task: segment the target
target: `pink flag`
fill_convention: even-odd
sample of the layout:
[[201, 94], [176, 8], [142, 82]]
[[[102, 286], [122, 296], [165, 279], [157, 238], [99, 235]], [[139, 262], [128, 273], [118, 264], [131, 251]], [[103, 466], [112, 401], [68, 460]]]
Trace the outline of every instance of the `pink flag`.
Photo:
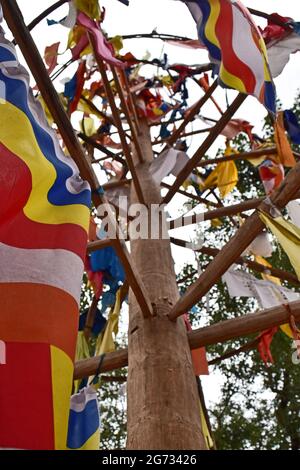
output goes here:
[[86, 28], [87, 32], [91, 34], [94, 40], [96, 54], [110, 64], [115, 66], [124, 68], [125, 64], [119, 60], [114, 57], [114, 50], [112, 45], [107, 41], [102, 32], [98, 24], [82, 12], [79, 12], [77, 19], [77, 24]]

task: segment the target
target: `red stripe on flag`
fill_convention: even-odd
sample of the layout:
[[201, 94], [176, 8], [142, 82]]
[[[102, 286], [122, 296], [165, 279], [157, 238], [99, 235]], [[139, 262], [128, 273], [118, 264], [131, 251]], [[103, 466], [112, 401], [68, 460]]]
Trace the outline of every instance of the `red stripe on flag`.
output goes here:
[[23, 211], [32, 190], [32, 180], [30, 171], [24, 162], [0, 143], [1, 169], [0, 194], [0, 242], [17, 248], [40, 249], [64, 249], [72, 252], [76, 254], [84, 261], [84, 257], [82, 254], [87, 241], [87, 234], [83, 228], [74, 224], [46, 224], [35, 222], [27, 218]]
[[216, 25], [216, 34], [220, 42], [222, 54], [222, 61], [227, 71], [238, 78], [243, 82], [248, 93], [252, 94], [254, 92], [256, 84], [256, 79], [254, 74], [250, 68], [242, 61], [236, 55], [233, 48], [233, 14], [232, 9], [235, 7], [226, 1], [220, 1], [221, 10]]
[[0, 447], [9, 448], [39, 450], [54, 450], [54, 433], [53, 412], [50, 346], [42, 344], [6, 343], [6, 365], [0, 365]]

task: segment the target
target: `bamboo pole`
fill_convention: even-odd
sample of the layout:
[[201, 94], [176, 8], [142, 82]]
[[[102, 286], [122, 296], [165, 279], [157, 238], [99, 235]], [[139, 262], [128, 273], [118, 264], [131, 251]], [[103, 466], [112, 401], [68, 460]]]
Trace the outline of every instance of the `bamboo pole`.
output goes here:
[[[191, 350], [232, 340], [238, 338], [251, 335], [274, 327], [289, 323], [290, 311], [298, 323], [300, 320], [300, 301], [288, 303], [287, 306], [282, 305], [266, 310], [220, 322], [216, 324], [192, 331], [188, 333], [188, 339]], [[107, 372], [128, 366], [128, 351], [125, 349], [116, 352], [107, 354], [104, 359], [103, 365], [100, 372]], [[75, 379], [83, 378], [95, 374], [99, 364], [99, 357], [94, 358], [77, 362], [75, 366]]]
[[206, 152], [211, 146], [239, 108], [246, 98], [247, 95], [239, 94], [227, 110], [222, 116], [213, 129], [196, 152], [179, 174], [176, 179], [171, 189], [166, 196], [163, 201], [164, 205], [165, 204], [169, 203], [177, 191], [192, 172], [199, 164], [200, 160], [202, 159]]
[[140, 305], [145, 316], [151, 316], [152, 312], [152, 307], [148, 300], [148, 296], [138, 273], [130, 258], [125, 242], [119, 236], [118, 228], [113, 214], [100, 186], [97, 178], [90, 163], [86, 159], [82, 148], [73, 129], [70, 121], [63, 107], [56, 91], [49, 77], [46, 69], [35, 43], [26, 27], [22, 14], [15, 0], [1, 0], [1, 3], [5, 19], [21, 50], [38, 85], [42, 95], [57, 125], [66, 146], [70, 154], [78, 166], [81, 176], [89, 182], [91, 186], [93, 201], [96, 207], [102, 204], [106, 204], [111, 222], [112, 226], [116, 226], [116, 238], [113, 243], [116, 251], [122, 262], [129, 283]]
[[[174, 308], [170, 315], [170, 319], [174, 320], [179, 316], [185, 313], [205, 295], [215, 283], [229, 268], [240, 256], [265, 227], [259, 216], [259, 212], [257, 211], [250, 217], [249, 217], [235, 235], [218, 254], [195, 283], [190, 287]], [[289, 201], [295, 197], [300, 188], [300, 163], [298, 163], [288, 174], [278, 189], [270, 195], [270, 204], [267, 200], [258, 207], [259, 211], [269, 212], [272, 204], [279, 209], [283, 209]]]

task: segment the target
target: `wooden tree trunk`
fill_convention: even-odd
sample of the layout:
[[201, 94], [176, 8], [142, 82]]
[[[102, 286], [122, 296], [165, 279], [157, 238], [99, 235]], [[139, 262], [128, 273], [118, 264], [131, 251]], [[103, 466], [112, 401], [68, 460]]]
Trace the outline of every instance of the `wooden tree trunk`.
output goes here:
[[[132, 257], [142, 278], [149, 295], [155, 314], [153, 318], [145, 319], [133, 295], [130, 293], [129, 312], [129, 360], [128, 383], [128, 449], [160, 450], [177, 449], [204, 449], [205, 445], [201, 429], [200, 419], [199, 400], [185, 325], [182, 319], [172, 322], [168, 319], [167, 315], [179, 297], [170, 245], [170, 241], [161, 239], [133, 240], [131, 244]], [[139, 164], [136, 156], [135, 162], [147, 206], [161, 203], [160, 189], [150, 177], [149, 166], [153, 158], [150, 136], [147, 123], [142, 122], [140, 139], [145, 163]], [[137, 202], [137, 197], [133, 187], [131, 203]]]

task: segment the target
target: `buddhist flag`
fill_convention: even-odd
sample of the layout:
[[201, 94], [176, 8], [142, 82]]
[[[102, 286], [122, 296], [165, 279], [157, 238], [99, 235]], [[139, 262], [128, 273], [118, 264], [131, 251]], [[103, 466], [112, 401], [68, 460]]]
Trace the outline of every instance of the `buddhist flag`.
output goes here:
[[249, 12], [239, 0], [181, 0], [186, 3], [196, 22], [200, 41], [207, 47], [212, 61], [216, 66], [218, 71], [220, 84], [227, 88], [232, 88], [244, 93], [256, 96], [271, 112], [276, 113], [276, 104], [275, 89], [269, 69], [266, 47], [263, 39]]
[[78, 321], [78, 306], [83, 271], [89, 221], [90, 187], [80, 177], [76, 166], [70, 157], [65, 157], [55, 133], [48, 125], [42, 107], [34, 98], [29, 85], [29, 76], [25, 69], [19, 64], [14, 47], [4, 37], [3, 31], [0, 27], [0, 82], [2, 91], [0, 109], [0, 320], [0, 339], [6, 346], [6, 364], [0, 366], [0, 448], [33, 449], [67, 449], [67, 436]]
[[67, 445], [69, 450], [99, 450], [100, 442], [100, 420], [97, 396], [97, 393], [93, 387], [90, 386], [83, 389], [78, 393], [71, 397], [70, 410]]

